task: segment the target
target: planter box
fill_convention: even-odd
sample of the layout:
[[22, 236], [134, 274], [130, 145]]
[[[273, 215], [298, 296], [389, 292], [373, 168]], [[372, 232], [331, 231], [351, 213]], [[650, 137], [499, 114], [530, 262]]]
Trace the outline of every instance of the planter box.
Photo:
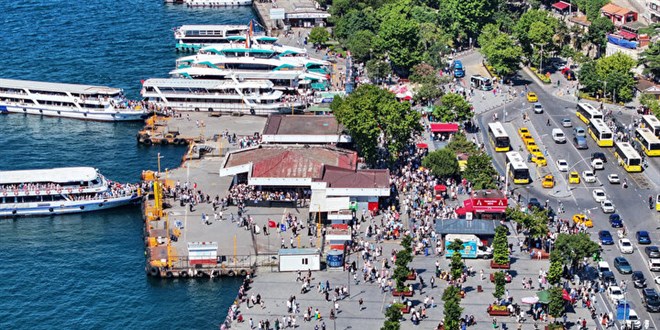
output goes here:
[[401, 292], [394, 290], [392, 292], [393, 297], [394, 296], [398, 296], [411, 297], [413, 296], [413, 292], [411, 291], [405, 291]]
[[403, 314], [407, 314], [410, 313], [410, 307], [406, 306], [402, 307], [401, 306], [401, 311]]
[[[511, 279], [512, 280], [510, 276], [505, 276], [505, 282], [507, 283], [511, 283]], [[490, 275], [490, 280], [493, 284], [495, 279], [494, 276], [496, 274], [492, 273]]]
[[491, 260], [490, 265], [492, 269], [510, 269], [510, 263], [504, 264], [498, 264], [493, 260]]
[[488, 310], [488, 314], [491, 316], [508, 316], [510, 315], [508, 310]]
[[[556, 326], [552, 328], [552, 329], [561, 330], [566, 329], [562, 326]], [[551, 328], [549, 327], [551, 326], [547, 325], [545, 326], [545, 330], [550, 330]]]
[[407, 276], [407, 280], [416, 280], [416, 273], [413, 273]]

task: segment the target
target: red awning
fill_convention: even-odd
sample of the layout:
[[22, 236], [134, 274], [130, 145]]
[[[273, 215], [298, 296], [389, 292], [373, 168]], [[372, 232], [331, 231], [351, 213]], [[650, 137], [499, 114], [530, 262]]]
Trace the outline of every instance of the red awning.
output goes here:
[[562, 298], [565, 300], [570, 301], [572, 300], [569, 294], [566, 289], [563, 289], [562, 292]]
[[403, 100], [409, 101], [412, 100], [412, 96], [408, 95], [407, 95], [403, 97]]
[[441, 185], [436, 185], [434, 188], [435, 191], [446, 191], [447, 189], [448, 188], [444, 185], [439, 184]]
[[463, 202], [464, 206], [469, 212], [478, 213], [505, 213], [507, 207], [505, 206], [482, 206], [474, 205], [474, 203], [472, 199], [468, 199]]
[[637, 38], [637, 34], [628, 31], [622, 30], [620, 30], [617, 34], [623, 38], [629, 40], [633, 40]]
[[431, 128], [431, 132], [434, 133], [454, 133], [458, 131], [458, 124], [454, 123], [432, 123], [430, 124]]
[[570, 4], [567, 3], [562, 1], [559, 1], [559, 2], [552, 4], [552, 7], [561, 11], [562, 11], [570, 7]]
[[417, 148], [422, 149], [428, 149], [428, 144], [426, 143], [417, 143], [416, 146]]
[[455, 210], [455, 211], [458, 216], [462, 216], [466, 214], [467, 212], [466, 208], [462, 207], [460, 207]]

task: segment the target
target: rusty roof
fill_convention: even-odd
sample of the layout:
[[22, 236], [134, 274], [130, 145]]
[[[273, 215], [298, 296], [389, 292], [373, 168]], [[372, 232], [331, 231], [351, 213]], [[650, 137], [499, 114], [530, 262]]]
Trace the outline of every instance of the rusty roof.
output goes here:
[[379, 169], [355, 170], [336, 167], [334, 166], [325, 166], [323, 176], [315, 181], [321, 181], [326, 182], [328, 188], [389, 188], [390, 184], [389, 180], [390, 174], [388, 169]]
[[343, 127], [337, 121], [333, 115], [310, 115], [306, 116], [296, 115], [271, 114], [268, 118], [263, 131], [263, 135], [337, 135], [342, 133]]
[[622, 16], [635, 11], [616, 5], [612, 3], [608, 3], [601, 8], [601, 12], [611, 14]]
[[252, 163], [252, 177], [277, 178], [320, 178], [323, 173], [323, 165], [330, 165], [341, 168], [355, 170], [357, 163], [357, 153], [350, 150], [327, 146], [289, 146], [263, 145], [259, 147], [241, 150], [229, 154], [225, 167], [232, 167]]
[[587, 18], [588, 17], [583, 15], [581, 16], [577, 16], [571, 17], [570, 16], [569, 21], [574, 23], [580, 25], [588, 27], [592, 24], [591, 23]]

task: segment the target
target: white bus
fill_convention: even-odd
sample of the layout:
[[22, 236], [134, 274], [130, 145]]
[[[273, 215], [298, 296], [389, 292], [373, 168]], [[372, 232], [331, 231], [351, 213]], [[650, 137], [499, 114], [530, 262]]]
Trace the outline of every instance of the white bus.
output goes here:
[[653, 131], [648, 128], [638, 128], [635, 132], [635, 138], [642, 148], [642, 150], [646, 155], [651, 157], [660, 156], [660, 138], [654, 135]]
[[605, 123], [602, 119], [595, 119], [595, 118], [590, 121], [588, 131], [592, 137], [600, 147], [611, 147], [614, 145], [613, 134], [609, 127]]
[[488, 134], [491, 142], [496, 152], [506, 152], [510, 150], [510, 141], [509, 137], [504, 128], [501, 122], [494, 122], [488, 124]]
[[653, 115], [643, 115], [642, 118], [643, 127], [647, 128], [652, 131], [655, 136], [660, 137], [660, 120]]
[[470, 78], [470, 83], [471, 87], [486, 91], [491, 89], [492, 91], [493, 87], [491, 79], [484, 77], [480, 75], [472, 75]]
[[625, 142], [617, 142], [615, 146], [615, 156], [618, 160], [619, 164], [628, 172], [642, 172], [642, 160], [639, 154], [629, 143]]
[[576, 113], [577, 117], [581, 120], [586, 124], [589, 124], [592, 119], [603, 119], [603, 115], [600, 111], [595, 108], [590, 104], [586, 103], [578, 103]]
[[516, 184], [527, 184], [530, 182], [530, 178], [529, 169], [527, 165], [524, 161], [520, 153], [514, 151], [506, 152], [506, 156], [507, 170], [512, 180]]

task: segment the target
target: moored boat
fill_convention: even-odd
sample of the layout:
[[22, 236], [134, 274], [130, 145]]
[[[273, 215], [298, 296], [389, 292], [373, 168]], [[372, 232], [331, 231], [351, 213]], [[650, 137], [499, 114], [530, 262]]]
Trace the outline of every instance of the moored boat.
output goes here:
[[252, 4], [252, 0], [184, 0], [184, 3], [189, 7], [221, 7], [242, 6], [248, 6]]
[[142, 120], [148, 114], [141, 106], [133, 104], [125, 98], [121, 89], [101, 86], [70, 84], [8, 79], [0, 79], [0, 113], [17, 113], [100, 121], [125, 121]]
[[0, 217], [39, 216], [68, 214], [94, 211], [127, 205], [138, 202], [140, 198], [136, 187], [128, 184], [123, 185], [108, 180], [94, 168], [88, 167], [68, 167], [64, 168], [6, 171], [0, 171]]

